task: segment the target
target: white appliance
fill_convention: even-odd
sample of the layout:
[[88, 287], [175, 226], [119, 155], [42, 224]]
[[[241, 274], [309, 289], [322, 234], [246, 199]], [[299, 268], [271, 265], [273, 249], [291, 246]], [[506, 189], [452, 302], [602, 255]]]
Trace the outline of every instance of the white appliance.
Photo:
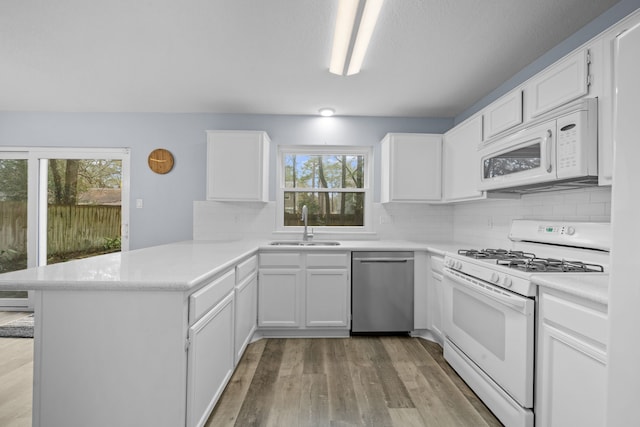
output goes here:
[[[611, 225], [599, 223], [574, 223], [547, 221], [515, 220], [512, 224], [509, 237], [514, 241], [514, 249], [460, 249], [457, 254], [446, 254], [443, 285], [444, 294], [443, 329], [445, 337], [444, 356], [449, 363], [493, 412], [502, 423], [510, 427], [532, 427], [534, 423], [535, 318], [537, 287], [531, 282], [533, 275], [550, 272], [604, 274], [609, 252], [601, 249], [610, 241], [600, 239], [609, 233]], [[548, 252], [554, 258], [540, 258], [533, 251]]]
[[597, 184], [597, 98], [579, 100], [550, 113], [532, 123], [509, 134], [484, 142], [479, 148], [479, 155], [481, 163], [481, 180], [479, 190], [499, 190], [503, 192], [522, 192], [543, 191], [547, 189], [570, 188]]

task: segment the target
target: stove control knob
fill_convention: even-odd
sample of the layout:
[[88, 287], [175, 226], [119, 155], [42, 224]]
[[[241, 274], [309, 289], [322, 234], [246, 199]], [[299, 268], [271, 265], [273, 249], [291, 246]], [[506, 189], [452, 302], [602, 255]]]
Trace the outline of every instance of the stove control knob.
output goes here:
[[575, 234], [575, 228], [571, 226], [570, 225], [567, 229], [567, 234], [571, 236]]
[[462, 262], [458, 261], [457, 263], [456, 261], [456, 269], [461, 270], [462, 270], [463, 265]]
[[450, 259], [446, 259], [445, 265], [448, 267], [451, 267], [452, 265], [452, 260]]
[[491, 274], [490, 281], [494, 283], [498, 283], [500, 278], [500, 276], [498, 275], [499, 274], [494, 272]]
[[513, 283], [511, 278], [506, 276], [503, 279], [503, 285], [507, 287], [511, 287]]

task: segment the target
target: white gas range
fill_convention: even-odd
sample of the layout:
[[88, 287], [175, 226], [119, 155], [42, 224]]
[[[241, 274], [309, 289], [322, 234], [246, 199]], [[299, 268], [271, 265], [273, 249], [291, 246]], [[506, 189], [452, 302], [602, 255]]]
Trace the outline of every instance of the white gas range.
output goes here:
[[508, 237], [514, 242], [512, 249], [462, 249], [445, 257], [443, 288], [444, 294], [443, 327], [445, 336], [444, 357], [506, 426], [533, 427], [534, 419], [535, 322], [537, 287], [532, 282], [532, 275], [551, 273], [582, 274], [603, 273], [607, 267], [610, 243], [610, 224], [548, 221], [514, 220]]

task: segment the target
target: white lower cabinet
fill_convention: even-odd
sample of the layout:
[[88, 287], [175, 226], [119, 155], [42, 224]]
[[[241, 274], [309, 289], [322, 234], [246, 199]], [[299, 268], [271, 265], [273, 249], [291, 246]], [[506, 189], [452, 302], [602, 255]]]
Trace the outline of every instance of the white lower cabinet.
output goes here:
[[348, 272], [344, 269], [308, 269], [306, 276], [306, 327], [347, 327], [349, 324], [349, 309], [348, 305], [349, 297], [349, 277]]
[[234, 339], [235, 343], [235, 365], [239, 362], [257, 327], [257, 310], [258, 278], [257, 271], [254, 270], [249, 276], [239, 282], [235, 288], [235, 335]]
[[260, 327], [295, 328], [300, 327], [299, 302], [303, 284], [303, 277], [301, 268], [285, 268], [279, 269], [275, 269], [261, 270], [259, 275], [258, 290], [259, 297], [258, 312], [258, 324]]
[[273, 252], [260, 254], [260, 268], [258, 284], [258, 325], [263, 334], [270, 329], [277, 330], [286, 330], [320, 329], [347, 331], [350, 326], [350, 258], [348, 252], [319, 252], [307, 253], [303, 251], [299, 253], [287, 252]]
[[187, 427], [204, 425], [214, 406], [231, 376], [234, 369], [234, 336], [233, 332], [234, 314], [234, 294], [232, 292], [220, 302], [189, 329], [188, 336], [190, 341], [188, 359], [187, 388]]
[[443, 343], [442, 317], [443, 303], [444, 305], [442, 283], [443, 278], [442, 274], [444, 261], [442, 256], [431, 256], [430, 263], [429, 292], [430, 329], [435, 338], [441, 343]]
[[563, 426], [600, 427], [605, 425], [606, 379], [607, 354], [606, 350], [607, 334], [607, 307], [599, 304], [549, 290], [541, 290], [539, 301], [538, 340], [535, 419], [537, 427], [558, 427]]

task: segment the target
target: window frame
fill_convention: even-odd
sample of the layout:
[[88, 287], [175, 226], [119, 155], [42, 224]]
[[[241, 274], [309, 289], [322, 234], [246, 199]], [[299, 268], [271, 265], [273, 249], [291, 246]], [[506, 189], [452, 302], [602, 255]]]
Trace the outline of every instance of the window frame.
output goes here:
[[[302, 232], [304, 226], [284, 226], [284, 192], [359, 192], [364, 193], [364, 205], [363, 226], [311, 226], [316, 231], [331, 233], [349, 233], [370, 232], [372, 228], [372, 222], [373, 192], [371, 187], [373, 166], [373, 148], [368, 146], [312, 145], [279, 145], [277, 152], [276, 211], [276, 230], [282, 232]], [[285, 164], [284, 157], [288, 154], [321, 155], [347, 155], [364, 157], [364, 188], [357, 188], [301, 189], [285, 188]]]

